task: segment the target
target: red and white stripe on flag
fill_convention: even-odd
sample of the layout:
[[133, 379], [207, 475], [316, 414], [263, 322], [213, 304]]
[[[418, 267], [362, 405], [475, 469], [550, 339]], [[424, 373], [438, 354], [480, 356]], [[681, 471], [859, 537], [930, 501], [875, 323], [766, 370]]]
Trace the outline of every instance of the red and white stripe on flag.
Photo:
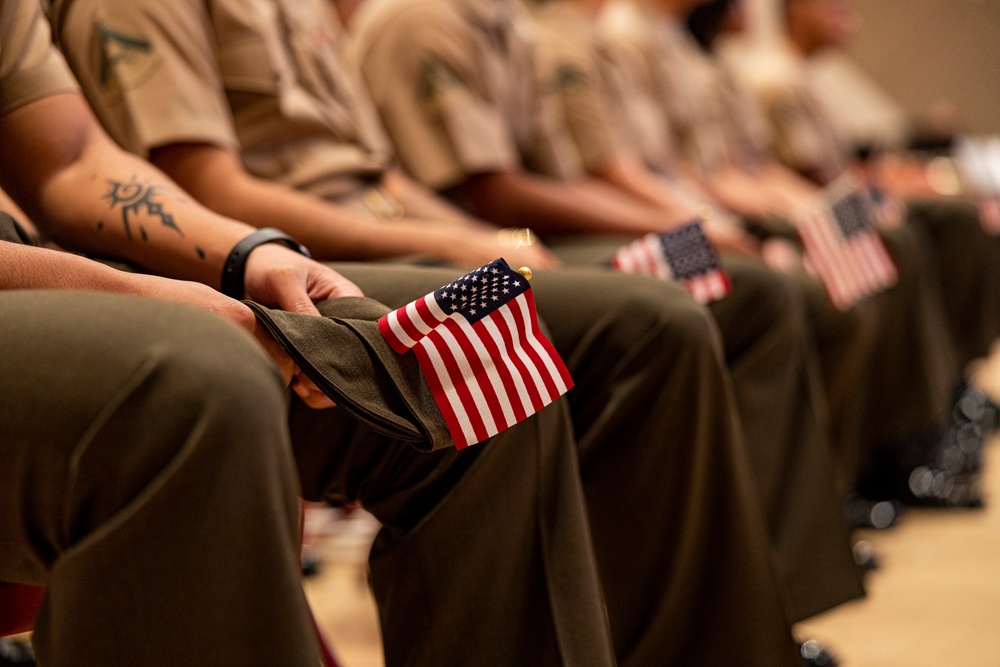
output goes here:
[[892, 286], [898, 278], [896, 267], [877, 232], [872, 228], [845, 237], [840, 231], [832, 213], [826, 205], [816, 205], [803, 212], [797, 220], [797, 230], [802, 240], [806, 267], [820, 279], [833, 305], [840, 309], [847, 309], [862, 299]]
[[978, 203], [978, 210], [980, 222], [983, 229], [987, 234], [994, 236], [1000, 236], [1000, 196], [996, 195], [987, 195], [979, 198]]
[[378, 324], [383, 337], [396, 352], [414, 351], [455, 443], [458, 449], [481, 442], [528, 417], [567, 392], [573, 385], [572, 378], [555, 348], [539, 328], [532, 291], [526, 290], [473, 323], [461, 310], [448, 308], [440, 290], [415, 301], [381, 318]]
[[683, 280], [683, 283], [698, 303], [705, 304], [721, 299], [730, 293], [731, 285], [728, 275], [720, 270], [714, 270], [704, 274]]
[[612, 261], [613, 267], [620, 272], [654, 276], [667, 281], [674, 280], [674, 275], [662, 251], [662, 247], [657, 233], [649, 233], [641, 238], [618, 249], [615, 254]]
[[[669, 243], [670, 232], [664, 233], [650, 233], [618, 249], [612, 260], [612, 265], [615, 270], [625, 273], [654, 276], [666, 281], [677, 281], [682, 283], [698, 303], [705, 304], [724, 298], [731, 291], [731, 285], [728, 275], [718, 266], [714, 250], [705, 238], [705, 247], [700, 250], [704, 257], [704, 263], [685, 275], [676, 275], [665, 253], [664, 243]], [[695, 266], [699, 262], [698, 258], [693, 258]]]

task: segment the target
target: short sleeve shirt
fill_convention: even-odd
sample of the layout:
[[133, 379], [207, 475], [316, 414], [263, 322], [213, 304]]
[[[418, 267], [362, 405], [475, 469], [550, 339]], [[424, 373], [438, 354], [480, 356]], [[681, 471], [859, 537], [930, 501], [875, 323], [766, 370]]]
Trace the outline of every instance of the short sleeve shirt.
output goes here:
[[792, 169], [819, 176], [823, 181], [832, 180], [847, 168], [845, 144], [818, 98], [811, 90], [806, 72], [800, 71], [798, 77], [769, 83], [760, 89], [760, 97], [772, 130], [774, 152], [777, 158]]
[[[609, 5], [602, 17], [602, 31], [610, 44], [621, 51], [622, 58], [640, 70], [640, 79], [662, 108], [661, 123], [667, 124], [676, 152], [690, 164], [707, 173], [731, 160], [730, 147], [731, 130], [718, 69], [706, 56], [683, 26], [674, 20], [645, 11], [630, 3], [617, 2]], [[658, 137], [644, 137], [644, 144]]]
[[773, 160], [771, 129], [763, 108], [756, 96], [746, 86], [720, 59], [713, 62], [718, 67], [720, 87], [719, 93], [723, 101], [726, 114], [726, 122], [729, 132], [727, 136], [728, 150], [731, 158], [749, 170]]
[[8, 113], [24, 105], [54, 94], [78, 90], [77, 86], [61, 55], [52, 45], [48, 26], [37, 0], [0, 0], [0, 115]]
[[641, 156], [650, 169], [667, 174], [674, 169], [679, 150], [676, 140], [675, 123], [666, 100], [673, 96], [673, 85], [670, 73], [666, 71], [660, 57], [657, 32], [651, 28], [652, 17], [634, 4], [627, 2], [610, 2], [602, 12], [598, 25], [602, 56], [609, 64], [609, 70], [620, 83], [614, 91], [623, 95], [619, 111], [621, 126], [629, 148]]
[[356, 190], [358, 183], [380, 176], [392, 157], [374, 110], [342, 53], [347, 44], [328, 2], [316, 0], [57, 0], [53, 18], [62, 44], [100, 118], [116, 140], [131, 151], [144, 156], [158, 146], [187, 142], [208, 143], [238, 150], [248, 172], [258, 177], [280, 182], [333, 199]]
[[511, 0], [370, 0], [352, 23], [355, 57], [403, 167], [417, 180], [438, 191], [461, 183], [473, 175], [521, 169], [563, 173], [571, 156], [556, 136], [542, 130], [556, 108], [543, 100], [537, 87], [532, 36], [517, 7]]
[[537, 47], [536, 68], [541, 92], [553, 97], [561, 120], [565, 124], [574, 149], [585, 170], [592, 173], [599, 172], [623, 145], [623, 140], [618, 130], [610, 101], [612, 95], [598, 51], [597, 35], [589, 21], [568, 0], [549, 0], [538, 7], [532, 15], [537, 24]]

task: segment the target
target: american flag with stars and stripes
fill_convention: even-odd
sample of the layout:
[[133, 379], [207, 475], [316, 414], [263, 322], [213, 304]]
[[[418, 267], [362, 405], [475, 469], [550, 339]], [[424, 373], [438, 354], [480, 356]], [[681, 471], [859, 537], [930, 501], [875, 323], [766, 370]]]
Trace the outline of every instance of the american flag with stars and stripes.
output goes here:
[[729, 278], [725, 271], [720, 267], [716, 251], [702, 229], [700, 222], [693, 222], [675, 230], [659, 233], [651, 233], [619, 249], [615, 254], [612, 262], [615, 269], [622, 272], [655, 276], [664, 280], [681, 282], [698, 302], [703, 304], [723, 298], [729, 293], [731, 287]]
[[483, 441], [533, 414], [567, 392], [574, 385], [569, 372], [551, 343], [539, 329], [533, 295], [526, 278], [511, 269], [503, 259], [498, 259], [383, 317], [378, 322], [380, 332], [393, 350], [401, 354], [413, 349], [458, 450]]
[[827, 197], [801, 212], [796, 222], [799, 235], [802, 239], [806, 266], [821, 280], [833, 305], [840, 309], [847, 309], [862, 299], [879, 292], [895, 284], [898, 278], [897, 269], [875, 228], [873, 204], [862, 190], [846, 188], [836, 183], [828, 193]]

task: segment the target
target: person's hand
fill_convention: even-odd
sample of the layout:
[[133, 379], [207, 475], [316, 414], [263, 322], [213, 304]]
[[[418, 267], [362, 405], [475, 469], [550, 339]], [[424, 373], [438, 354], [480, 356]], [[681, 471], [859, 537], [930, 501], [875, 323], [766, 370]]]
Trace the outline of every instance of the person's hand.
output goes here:
[[[248, 258], [246, 268], [245, 291], [247, 298], [267, 306], [298, 313], [318, 316], [319, 312], [313, 302], [348, 296], [363, 296], [362, 291], [353, 283], [332, 269], [278, 244], [265, 244], [255, 249]], [[334, 403], [294, 364], [280, 359], [281, 355], [272, 348], [278, 345], [262, 326], [255, 325], [253, 333], [280, 365], [284, 364], [292, 390], [309, 406], [318, 409], [333, 407]]]
[[332, 269], [279, 244], [270, 243], [259, 246], [249, 256], [246, 263], [245, 286], [246, 298], [266, 306], [303, 314], [320, 315], [313, 302], [348, 296], [363, 296], [362, 291], [353, 283]]
[[513, 230], [471, 227], [467, 226], [463, 229], [450, 230], [441, 243], [440, 250], [442, 258], [461, 267], [479, 267], [502, 256], [512, 268], [526, 266], [534, 270], [555, 268], [561, 264], [558, 258], [533, 235], [527, 230]]
[[335, 403], [320, 390], [299, 368], [287, 353], [264, 326], [262, 326], [248, 307], [240, 302], [235, 302], [249, 314], [250, 320], [236, 323], [243, 325], [259, 342], [278, 367], [286, 384], [310, 407], [316, 409], [325, 409], [335, 407]]
[[335, 405], [317, 387], [302, 374], [294, 362], [268, 331], [260, 324], [251, 310], [244, 304], [200, 283], [167, 279], [151, 275], [135, 274], [123, 274], [120, 278], [128, 281], [127, 292], [145, 297], [190, 305], [213, 313], [234, 323], [253, 335], [276, 365], [284, 380], [309, 406], [316, 408], [326, 408]]
[[250, 309], [240, 302], [236, 302], [249, 313], [252, 322], [246, 322], [245, 326], [264, 348], [278, 367], [286, 384], [310, 407], [316, 409], [325, 409], [335, 407], [335, 403], [320, 390], [299, 368], [273, 337], [268, 330], [258, 322]]
[[722, 219], [713, 218], [702, 223], [702, 227], [707, 237], [719, 252], [728, 251], [754, 257], [760, 257], [760, 246], [757, 239], [736, 225]]
[[500, 254], [514, 270], [524, 265], [532, 270], [558, 268], [562, 262], [543, 244], [531, 230], [526, 229], [502, 229], [495, 233], [493, 241], [501, 247]]
[[804, 270], [804, 260], [801, 252], [791, 241], [778, 237], [774, 237], [764, 241], [761, 246], [761, 258], [768, 267], [789, 274]]

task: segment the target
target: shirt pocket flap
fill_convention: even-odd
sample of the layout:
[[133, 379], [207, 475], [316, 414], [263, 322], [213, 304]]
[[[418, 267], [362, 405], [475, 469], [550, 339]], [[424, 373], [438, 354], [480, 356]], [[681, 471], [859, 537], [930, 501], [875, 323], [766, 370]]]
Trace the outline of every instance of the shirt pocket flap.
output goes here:
[[220, 74], [227, 91], [274, 95], [278, 92], [281, 76], [274, 66], [265, 40], [248, 38], [235, 43], [220, 46], [217, 58], [220, 69]]

